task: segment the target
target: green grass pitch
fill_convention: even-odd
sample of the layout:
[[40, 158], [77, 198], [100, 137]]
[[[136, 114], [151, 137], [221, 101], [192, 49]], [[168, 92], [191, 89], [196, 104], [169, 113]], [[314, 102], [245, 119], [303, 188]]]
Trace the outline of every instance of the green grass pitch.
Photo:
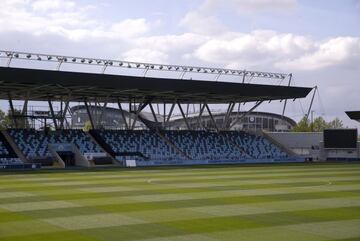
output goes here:
[[18, 173], [0, 172], [0, 241], [94, 241], [145, 240], [149, 241], [186, 240], [213, 241], [217, 240], [252, 241], [270, 240], [275, 241], [320, 241], [324, 240], [349, 241], [360, 240], [360, 164], [301, 164], [297, 165], [278, 165], [198, 167], [176, 168], [126, 169], [51, 171], [34, 171]]

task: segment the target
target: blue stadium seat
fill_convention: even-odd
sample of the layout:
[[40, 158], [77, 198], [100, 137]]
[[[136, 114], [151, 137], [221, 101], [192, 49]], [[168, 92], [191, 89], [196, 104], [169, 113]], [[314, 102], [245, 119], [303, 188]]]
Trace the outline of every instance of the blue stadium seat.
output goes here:
[[256, 159], [260, 159], [281, 158], [285, 158], [289, 156], [277, 146], [272, 143], [268, 140], [261, 136], [251, 134], [244, 132], [234, 131], [224, 132], [224, 133], [231, 141], [235, 143], [243, 149], [247, 154]]
[[17, 156], [10, 146], [7, 142], [5, 138], [1, 132], [0, 133], [0, 165], [6, 165], [21, 164], [23, 163]]
[[50, 157], [51, 155], [48, 149], [48, 144], [54, 144], [71, 143], [77, 146], [82, 154], [87, 153], [97, 153], [102, 151], [98, 145], [94, 142], [91, 139], [87, 134], [80, 130], [71, 130], [51, 131], [47, 133], [43, 131], [30, 130], [22, 129], [12, 129], [8, 131], [12, 137], [19, 148], [28, 159], [45, 158]]
[[145, 130], [137, 130], [133, 131], [123, 130], [99, 130], [97, 132], [101, 138], [103, 138], [104, 142], [108, 144], [118, 158], [129, 156], [133, 154], [140, 154], [133, 158], [137, 159], [167, 160], [179, 160], [184, 158], [178, 153], [176, 149], [167, 144], [164, 140], [153, 131]]
[[[224, 163], [236, 163], [254, 160], [286, 159], [288, 155], [278, 147], [263, 137], [244, 132], [234, 131], [215, 132], [201, 131], [164, 131], [161, 136], [156, 132], [149, 130], [93, 130], [92, 135], [100, 140], [96, 140], [102, 145], [106, 145], [107, 150], [119, 161], [134, 159], [146, 165], [200, 164], [209, 163], [219, 164]], [[79, 130], [70, 130], [54, 131], [47, 133], [40, 131], [22, 129], [18, 130], [12, 129], [9, 132], [20, 149], [28, 159], [46, 158], [51, 157], [48, 147], [49, 144], [73, 143], [77, 146], [82, 154], [102, 152], [99, 146], [85, 133]], [[0, 145], [0, 152], [6, 152]]]
[[8, 150], [5, 146], [5, 145], [1, 139], [0, 142], [0, 156], [5, 156], [9, 155], [9, 151]]
[[186, 153], [191, 159], [196, 160], [238, 160], [243, 159], [248, 157], [240, 149], [233, 145], [229, 141], [226, 137], [217, 133], [202, 131], [168, 131], [164, 134], [169, 140]]

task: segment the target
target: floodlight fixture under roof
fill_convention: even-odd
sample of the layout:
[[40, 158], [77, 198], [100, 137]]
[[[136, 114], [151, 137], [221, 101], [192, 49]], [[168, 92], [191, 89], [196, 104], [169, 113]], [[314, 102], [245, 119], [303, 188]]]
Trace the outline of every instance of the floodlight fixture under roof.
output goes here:
[[148, 63], [142, 62], [134, 62], [114, 60], [104, 59], [96, 59], [71, 56], [52, 55], [46, 54], [31, 53], [12, 51], [8, 51], [0, 50], [0, 58], [6, 58], [10, 59], [15, 57], [17, 59], [30, 60], [34, 61], [39, 60], [62, 63], [71, 60], [70, 63], [75, 64], [82, 64], [93, 65], [94, 62], [99, 65], [106, 66], [115, 66], [123, 68], [131, 68], [133, 67], [141, 69], [148, 69], [160, 71], [190, 72], [197, 71], [198, 73], [222, 75], [228, 75], [258, 77], [262, 78], [279, 79], [284, 79], [290, 76], [289, 74], [280, 73], [276, 73], [253, 71], [231, 69], [219, 68], [214, 68], [194, 66], [170, 65]]

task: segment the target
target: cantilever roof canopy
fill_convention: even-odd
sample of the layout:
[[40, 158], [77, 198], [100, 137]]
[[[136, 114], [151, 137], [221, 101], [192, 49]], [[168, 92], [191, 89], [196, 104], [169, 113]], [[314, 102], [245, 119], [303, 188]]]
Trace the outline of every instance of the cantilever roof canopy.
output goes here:
[[266, 100], [276, 100], [301, 98], [306, 97], [311, 90], [311, 88], [236, 83], [192, 80], [186, 80], [163, 78], [155, 78], [131, 76], [87, 73], [45, 70], [4, 67], [0, 67], [0, 99], [9, 99], [9, 95], [14, 100], [22, 100], [26, 99], [39, 101], [48, 100], [64, 100], [68, 98], [72, 101], [81, 101], [85, 99], [90, 100], [114, 102], [118, 101], [127, 102], [131, 99], [141, 100], [142, 99], [149, 99], [153, 102], [166, 103], [171, 103], [177, 100], [182, 103], [196, 103], [205, 102], [210, 103], [246, 102]]
[[348, 111], [344, 112], [349, 116], [350, 119], [355, 120], [360, 122], [360, 111]]

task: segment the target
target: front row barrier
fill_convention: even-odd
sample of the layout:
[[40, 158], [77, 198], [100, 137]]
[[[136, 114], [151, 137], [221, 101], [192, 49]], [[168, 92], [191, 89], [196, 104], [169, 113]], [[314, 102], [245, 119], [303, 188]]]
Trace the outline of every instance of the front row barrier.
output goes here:
[[25, 163], [21, 164], [0, 164], [0, 170], [32, 170], [39, 169], [41, 168], [41, 164], [39, 163]]
[[174, 160], [170, 161], [152, 160], [145, 160], [147, 161], [141, 160], [137, 160], [135, 165], [138, 166], [160, 166], [183, 165], [209, 165], [215, 164], [219, 165], [224, 164], [255, 164], [278, 163], [301, 163], [306, 161], [305, 158], [299, 157], [291, 157], [287, 158], [283, 158], [277, 159], [279, 158], [265, 159], [250, 159], [228, 160]]

